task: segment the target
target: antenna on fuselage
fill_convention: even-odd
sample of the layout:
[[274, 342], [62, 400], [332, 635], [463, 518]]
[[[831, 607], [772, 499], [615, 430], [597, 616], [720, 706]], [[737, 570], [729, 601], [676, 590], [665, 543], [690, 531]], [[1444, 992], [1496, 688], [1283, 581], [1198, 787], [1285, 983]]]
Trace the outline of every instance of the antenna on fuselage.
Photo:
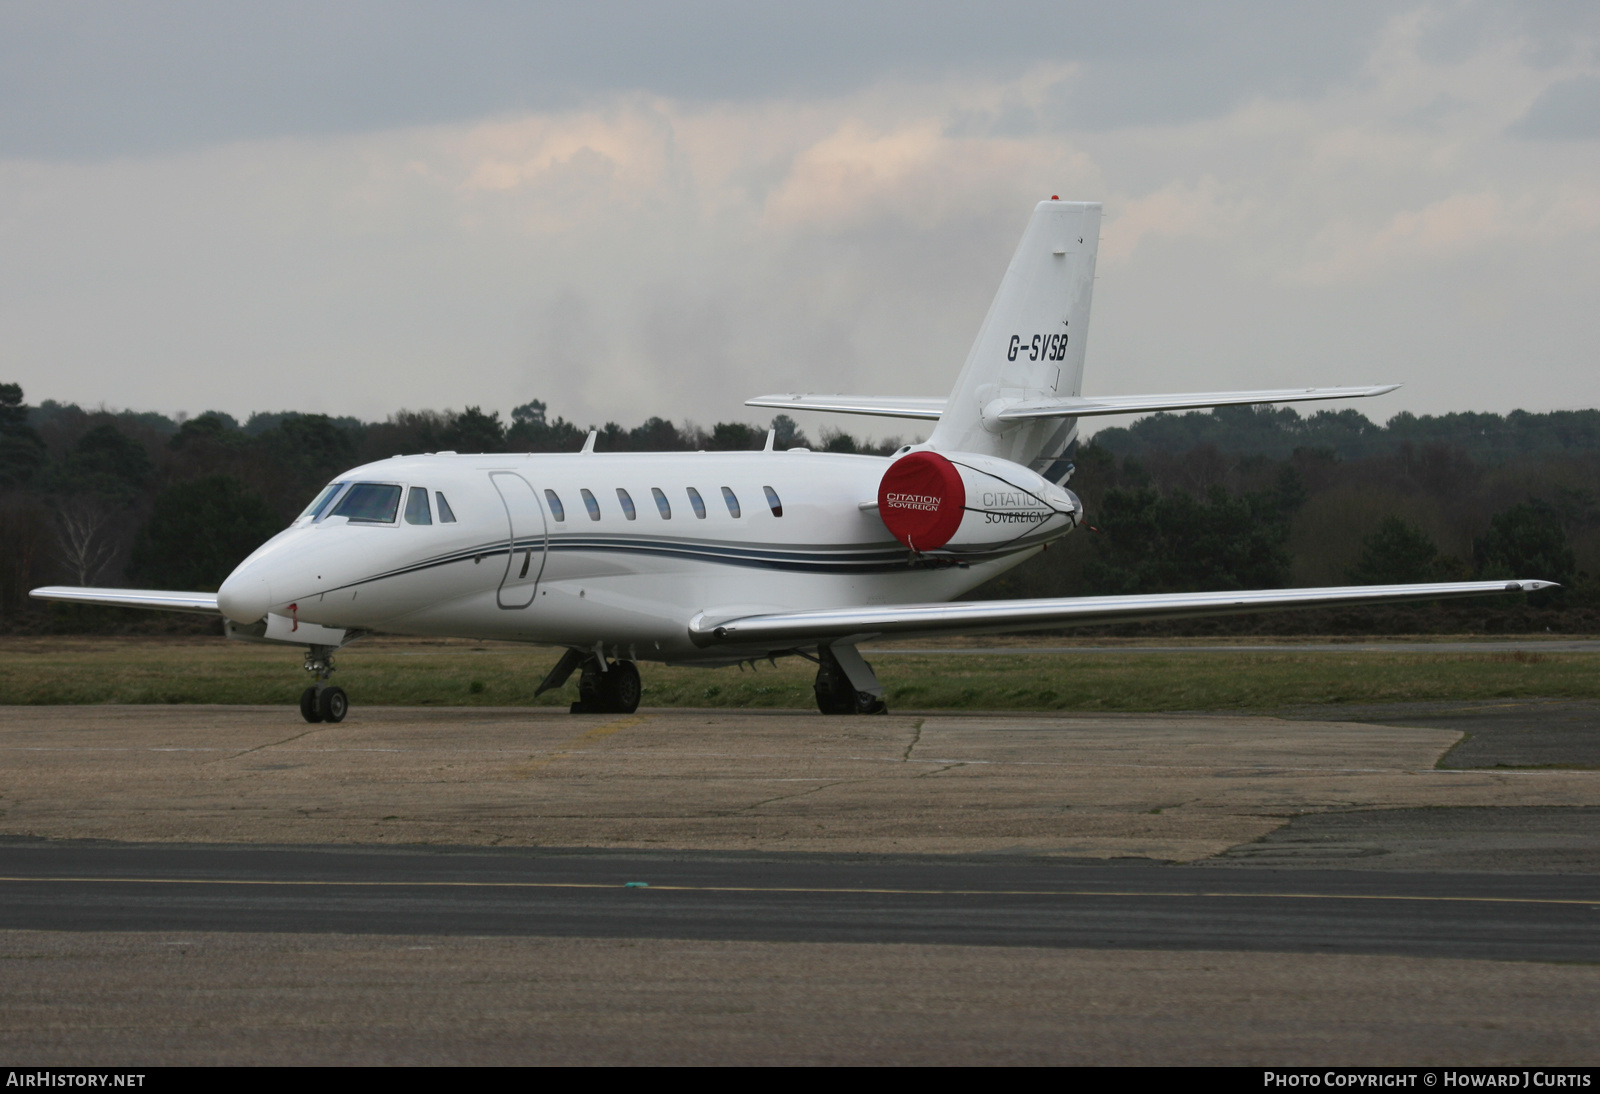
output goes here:
[[593, 453], [598, 435], [598, 430], [591, 430], [588, 435], [581, 449], [581, 453]]
[[766, 452], [775, 452], [775, 444], [776, 428], [769, 428], [766, 439], [765, 445], [763, 451]]

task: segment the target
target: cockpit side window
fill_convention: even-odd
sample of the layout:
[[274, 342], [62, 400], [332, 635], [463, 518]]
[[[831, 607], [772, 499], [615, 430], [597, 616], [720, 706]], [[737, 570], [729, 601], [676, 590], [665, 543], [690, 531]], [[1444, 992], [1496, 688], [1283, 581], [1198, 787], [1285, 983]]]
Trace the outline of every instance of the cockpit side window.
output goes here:
[[442, 492], [435, 491], [435, 498], [439, 514], [440, 523], [456, 523], [456, 518], [450, 506]]
[[320, 517], [325, 509], [337, 494], [346, 484], [342, 482], [335, 482], [329, 484], [300, 515], [299, 520], [309, 516], [314, 520]]
[[352, 523], [395, 523], [402, 489], [399, 485], [386, 483], [357, 483], [352, 485], [329, 516], [346, 516]]
[[428, 489], [424, 487], [413, 486], [409, 489], [405, 512], [405, 519], [408, 524], [417, 525], [432, 525], [432, 520], [428, 498]]

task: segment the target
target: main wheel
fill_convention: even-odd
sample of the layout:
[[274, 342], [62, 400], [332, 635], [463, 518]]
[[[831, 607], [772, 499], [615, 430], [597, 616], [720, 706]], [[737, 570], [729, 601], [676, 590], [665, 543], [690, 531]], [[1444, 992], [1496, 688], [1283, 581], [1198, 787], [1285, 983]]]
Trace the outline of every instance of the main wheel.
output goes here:
[[847, 681], [819, 673], [814, 690], [819, 711], [825, 714], [834, 715], [852, 714], [856, 712], [856, 694]]
[[348, 711], [348, 699], [346, 693], [340, 687], [327, 687], [322, 690], [318, 706], [321, 721], [332, 723], [338, 723], [343, 721]]
[[642, 685], [638, 671], [633, 662], [619, 660], [611, 664], [599, 680], [599, 698], [607, 712], [614, 713], [631, 714], [637, 710], [642, 694]]
[[863, 691], [856, 693], [855, 714], [887, 714], [887, 707], [885, 701], [869, 692]]
[[887, 713], [885, 701], [869, 692], [855, 690], [843, 671], [831, 665], [823, 665], [819, 670], [813, 687], [819, 711], [829, 715], [876, 714]]
[[317, 691], [315, 687], [308, 687], [302, 693], [300, 700], [300, 711], [305, 721], [311, 723], [319, 723], [323, 721], [323, 716], [319, 708]]

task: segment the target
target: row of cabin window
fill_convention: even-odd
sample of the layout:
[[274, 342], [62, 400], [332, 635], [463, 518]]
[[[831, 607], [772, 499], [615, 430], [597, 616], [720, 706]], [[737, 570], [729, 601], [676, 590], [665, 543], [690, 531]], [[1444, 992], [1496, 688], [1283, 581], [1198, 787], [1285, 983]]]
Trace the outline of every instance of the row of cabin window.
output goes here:
[[[668, 521], [672, 518], [671, 504], [662, 489], [652, 486], [651, 493], [661, 518]], [[686, 487], [686, 493], [695, 516], [700, 519], [707, 518], [707, 507], [699, 491], [693, 487]], [[637, 511], [631, 496], [624, 488], [616, 488], [616, 494], [624, 516], [629, 520], [637, 520]], [[557, 492], [547, 488], [544, 492], [546, 500], [556, 521], [565, 522], [565, 508]], [[600, 505], [593, 493], [586, 488], [581, 488], [580, 493], [590, 519], [596, 521], [601, 519]], [[731, 488], [723, 486], [720, 493], [731, 517], [738, 518], [742, 515], [739, 500]], [[764, 485], [763, 490], [772, 515], [782, 518], [783, 506], [775, 489]]]
[[[396, 517], [402, 488], [395, 484], [357, 483], [350, 487], [330, 516], [346, 516], [350, 521], [393, 523]], [[429, 525], [433, 523], [427, 487], [411, 486], [406, 499], [405, 521], [414, 525]], [[708, 516], [705, 503], [697, 488], [687, 486], [686, 491], [691, 506], [697, 518], [704, 519]], [[732, 488], [722, 486], [721, 493], [730, 516], [737, 519], [742, 515], [740, 503]], [[627, 520], [637, 519], [637, 512], [630, 494], [624, 488], [616, 488], [616, 495]], [[554, 490], [547, 489], [543, 492], [557, 522], [565, 522], [564, 504]], [[454, 523], [456, 519], [443, 493], [434, 491], [440, 523]], [[672, 512], [669, 500], [660, 488], [652, 487], [651, 492], [662, 519], [671, 520]], [[579, 491], [591, 519], [597, 521], [602, 518], [598, 500], [586, 487]], [[763, 486], [763, 492], [774, 517], [783, 517], [783, 508], [780, 498], [771, 486]], [[320, 504], [315, 503], [309, 513], [314, 517], [320, 516], [320, 509], [336, 491], [331, 488]]]

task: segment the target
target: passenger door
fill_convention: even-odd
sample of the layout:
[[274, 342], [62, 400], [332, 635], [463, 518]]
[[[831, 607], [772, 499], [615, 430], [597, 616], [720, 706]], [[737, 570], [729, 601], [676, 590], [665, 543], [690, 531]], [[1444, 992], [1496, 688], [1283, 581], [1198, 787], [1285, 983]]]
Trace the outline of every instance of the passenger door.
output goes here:
[[545, 562], [547, 539], [547, 526], [543, 508], [532, 486], [518, 474], [507, 472], [491, 472], [490, 477], [504, 504], [508, 518], [509, 546], [507, 567], [497, 592], [497, 605], [503, 609], [520, 609], [528, 607], [534, 599]]

